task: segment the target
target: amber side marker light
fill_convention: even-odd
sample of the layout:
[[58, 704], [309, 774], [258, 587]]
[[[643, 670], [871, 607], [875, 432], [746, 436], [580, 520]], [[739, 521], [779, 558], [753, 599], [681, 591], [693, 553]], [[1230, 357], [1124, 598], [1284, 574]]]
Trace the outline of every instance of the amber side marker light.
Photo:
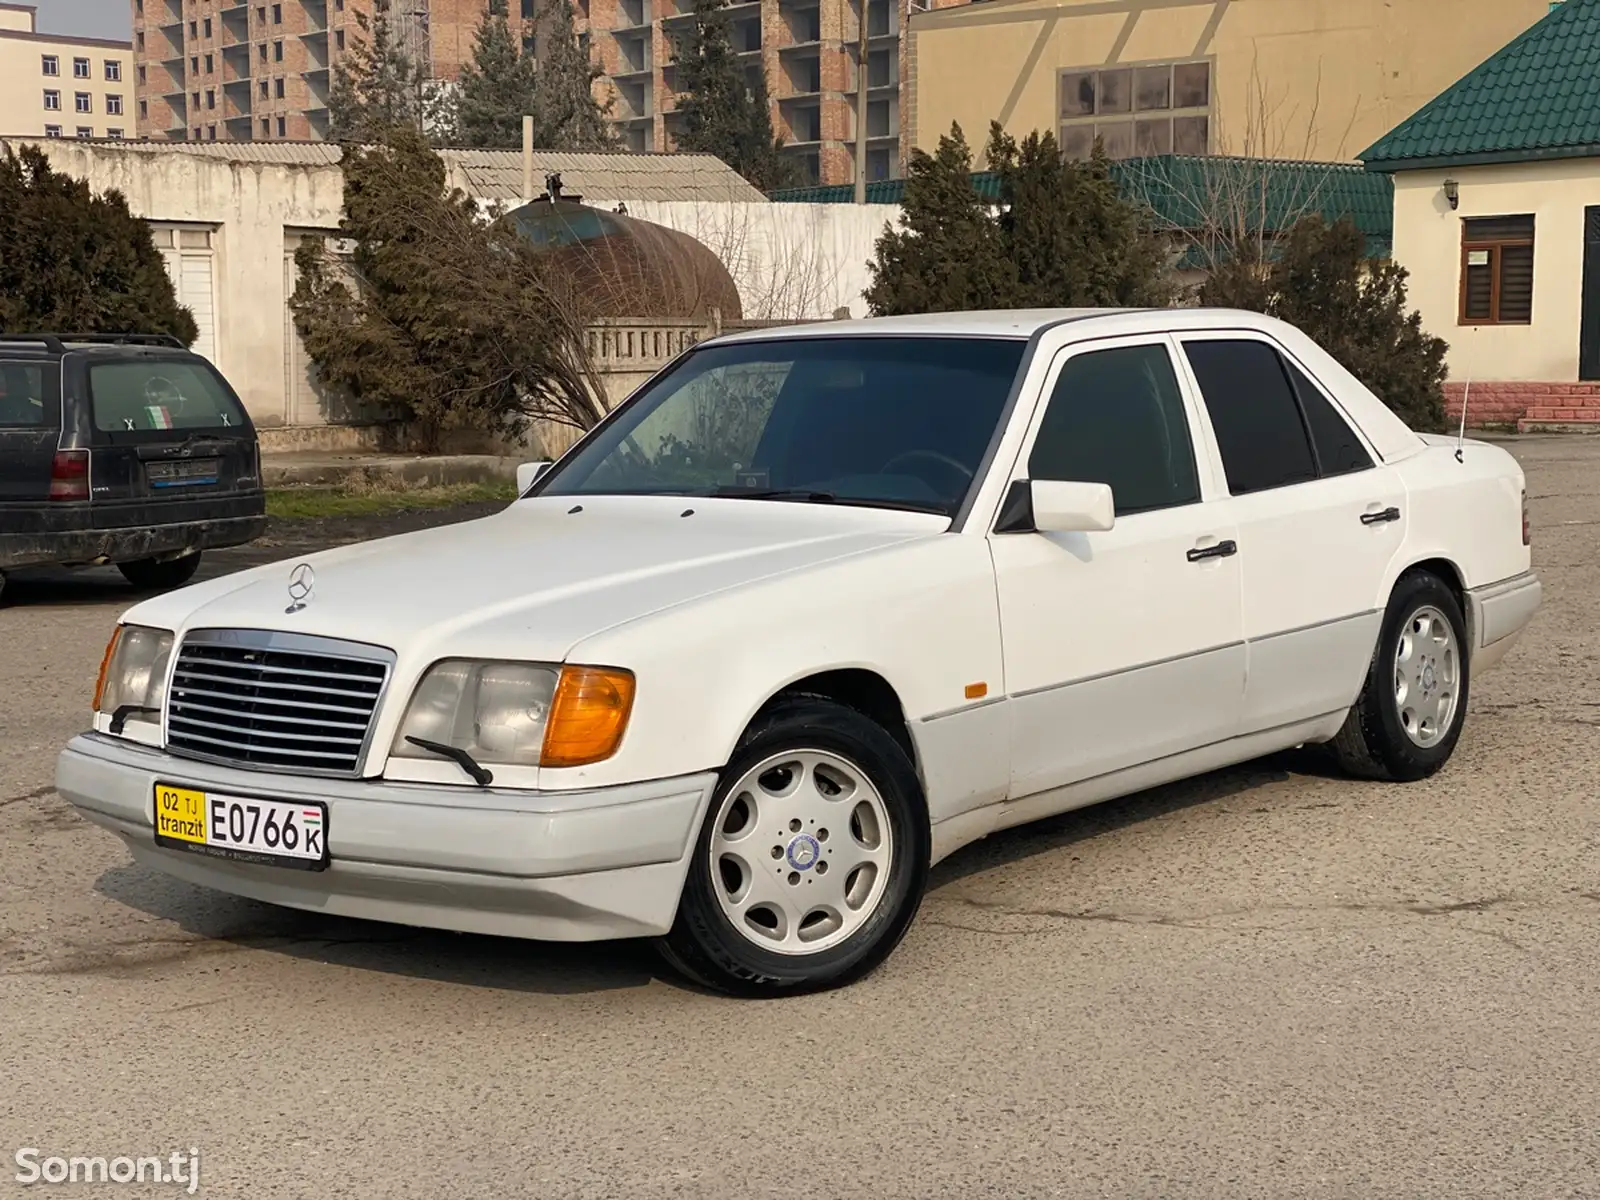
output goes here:
[[984, 698], [987, 694], [988, 690], [986, 682], [978, 682], [966, 685], [964, 689], [964, 694], [966, 699], [971, 700]]
[[626, 729], [635, 693], [635, 678], [630, 671], [613, 668], [567, 666], [562, 668], [546, 726], [540, 762], [543, 767], [573, 767], [600, 762], [614, 754]]
[[119, 624], [114, 629], [105, 649], [99, 669], [93, 697], [92, 711], [97, 713], [101, 711], [101, 703], [104, 691], [108, 669], [118, 643], [123, 627]]

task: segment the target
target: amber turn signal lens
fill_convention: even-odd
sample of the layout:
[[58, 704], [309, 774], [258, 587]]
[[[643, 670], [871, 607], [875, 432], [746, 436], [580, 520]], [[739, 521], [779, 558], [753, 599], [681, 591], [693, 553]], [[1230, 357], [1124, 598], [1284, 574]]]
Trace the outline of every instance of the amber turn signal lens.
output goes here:
[[634, 696], [635, 678], [631, 672], [613, 668], [564, 666], [561, 672], [546, 725], [540, 762], [544, 767], [567, 767], [587, 765], [601, 761], [615, 753], [626, 728]]
[[93, 699], [92, 711], [97, 712], [101, 711], [101, 703], [104, 692], [108, 668], [113, 656], [124, 626], [119, 625], [115, 627], [105, 649], [98, 673]]

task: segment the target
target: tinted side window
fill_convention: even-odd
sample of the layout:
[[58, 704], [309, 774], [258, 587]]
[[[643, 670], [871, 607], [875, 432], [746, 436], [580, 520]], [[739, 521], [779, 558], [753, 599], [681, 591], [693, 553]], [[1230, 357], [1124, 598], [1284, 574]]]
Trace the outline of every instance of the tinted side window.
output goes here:
[[1322, 476], [1336, 475], [1370, 468], [1374, 465], [1372, 459], [1344, 418], [1333, 406], [1320, 389], [1293, 363], [1285, 362], [1300, 399], [1307, 424], [1310, 430]]
[[1196, 502], [1199, 498], [1198, 480], [1186, 412], [1168, 351], [1163, 345], [1125, 346], [1071, 357], [1060, 373], [1028, 461], [1030, 478], [1063, 481], [1101, 482], [1111, 485], [1118, 515]]
[[1317, 475], [1305, 427], [1280, 356], [1269, 345], [1253, 340], [1200, 340], [1184, 342], [1184, 349], [1201, 389], [1221, 451], [1230, 492], [1237, 495], [1313, 480]]
[[41, 427], [51, 420], [51, 406], [46, 405], [44, 372], [42, 366], [17, 363], [0, 363], [0, 427]]

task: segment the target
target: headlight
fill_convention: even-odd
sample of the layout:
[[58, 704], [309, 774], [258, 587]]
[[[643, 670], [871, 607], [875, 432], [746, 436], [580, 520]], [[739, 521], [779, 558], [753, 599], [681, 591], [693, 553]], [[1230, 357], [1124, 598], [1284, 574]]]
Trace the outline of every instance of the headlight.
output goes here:
[[391, 748], [392, 757], [435, 758], [437, 753], [407, 740], [411, 738], [464, 749], [477, 763], [534, 766], [578, 766], [600, 761], [614, 754], [627, 724], [635, 687], [632, 673], [618, 669], [509, 662], [443, 660], [429, 669], [415, 690]]
[[134, 625], [122, 625], [115, 630], [104, 656], [94, 702], [94, 711], [113, 715], [120, 709], [126, 709], [124, 721], [140, 721], [158, 725], [165, 696], [166, 676], [173, 643], [173, 634], [169, 631]]

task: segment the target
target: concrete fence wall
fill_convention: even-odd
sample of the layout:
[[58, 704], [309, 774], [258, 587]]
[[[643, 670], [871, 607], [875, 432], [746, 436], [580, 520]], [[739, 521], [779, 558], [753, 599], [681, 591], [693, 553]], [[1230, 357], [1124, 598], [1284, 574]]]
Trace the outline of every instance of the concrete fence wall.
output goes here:
[[[125, 196], [133, 213], [160, 228], [173, 247], [168, 262], [183, 301], [205, 317], [202, 346], [235, 387], [259, 427], [284, 448], [366, 448], [381, 440], [367, 415], [321, 394], [289, 317], [288, 299], [294, 285], [293, 251], [303, 238], [334, 234], [342, 214], [343, 176], [336, 164], [279, 161], [253, 154], [239, 160], [209, 154], [161, 153], [69, 139], [41, 142], [56, 169], [88, 183], [97, 192], [116, 189]], [[629, 214], [689, 233], [722, 257], [739, 286], [744, 320], [774, 322], [830, 318], [840, 307], [864, 316], [862, 293], [869, 280], [866, 263], [886, 222], [899, 220], [899, 208], [876, 206], [774, 204], [763, 202], [649, 202], [623, 199]], [[667, 358], [668, 335], [680, 343], [695, 331], [647, 320], [621, 323], [603, 347], [605, 389], [609, 402], [620, 400]], [[23, 139], [0, 139], [0, 146], [17, 147]]]

